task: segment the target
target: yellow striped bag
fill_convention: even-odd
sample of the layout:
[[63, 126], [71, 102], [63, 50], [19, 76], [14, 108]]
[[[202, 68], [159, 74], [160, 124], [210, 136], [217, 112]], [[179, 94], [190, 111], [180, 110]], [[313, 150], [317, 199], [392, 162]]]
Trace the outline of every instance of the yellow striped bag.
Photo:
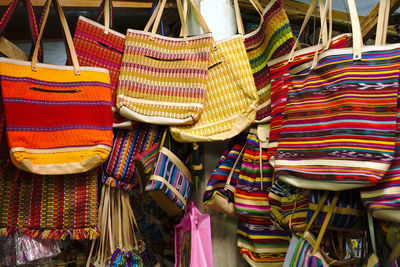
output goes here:
[[[217, 42], [217, 49], [210, 52], [210, 59], [208, 71], [207, 96], [203, 113], [197, 122], [191, 125], [171, 126], [170, 130], [174, 139], [180, 142], [190, 142], [213, 141], [225, 140], [233, 137], [250, 126], [255, 121], [257, 103], [258, 103], [257, 91], [244, 44], [243, 36], [238, 35], [233, 37]], [[241, 23], [238, 23], [239, 33], [244, 33], [241, 29]], [[235, 0], [235, 5], [237, 4], [237, 0]], [[237, 7], [236, 12], [239, 12]]]
[[[207, 70], [212, 39], [208, 28], [203, 27], [205, 34], [189, 37], [186, 30], [183, 38], [175, 38], [158, 35], [155, 33], [167, 0], [163, 0], [157, 7], [155, 11], [156, 16], [152, 16], [144, 31], [128, 29], [126, 36], [124, 55], [122, 61], [117, 92], [116, 104], [120, 114], [128, 119], [138, 121], [155, 124], [170, 125], [192, 124], [198, 119], [203, 110], [206, 95], [207, 75]], [[154, 25], [152, 31], [148, 32], [150, 25]], [[183, 13], [179, 12], [181, 20], [183, 22]], [[182, 5], [181, 1], [177, 0], [178, 7]], [[181, 24], [186, 27], [185, 23]]]

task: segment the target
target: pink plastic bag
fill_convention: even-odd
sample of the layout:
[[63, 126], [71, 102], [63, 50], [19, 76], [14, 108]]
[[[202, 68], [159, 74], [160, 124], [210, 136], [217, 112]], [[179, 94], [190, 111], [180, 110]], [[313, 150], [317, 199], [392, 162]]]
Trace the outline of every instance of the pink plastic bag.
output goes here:
[[213, 267], [212, 258], [212, 250], [211, 235], [210, 216], [207, 214], [202, 214], [195, 206], [193, 202], [189, 202], [186, 213], [180, 223], [175, 228], [175, 267], [196, 267], [200, 266], [205, 267]]

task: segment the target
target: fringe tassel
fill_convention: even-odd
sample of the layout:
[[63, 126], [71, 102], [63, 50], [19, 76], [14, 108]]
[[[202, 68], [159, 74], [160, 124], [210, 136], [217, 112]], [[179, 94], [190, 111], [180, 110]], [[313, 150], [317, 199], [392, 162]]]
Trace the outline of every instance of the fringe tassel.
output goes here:
[[18, 231], [28, 236], [33, 238], [52, 239], [56, 239], [65, 240], [68, 236], [72, 239], [80, 240], [85, 239], [94, 240], [100, 236], [100, 228], [97, 226], [93, 227], [83, 228], [76, 229], [66, 230], [61, 229], [43, 230], [36, 230], [20, 228], [0, 228], [0, 236], [8, 236], [14, 232]]
[[125, 182], [114, 178], [112, 177], [104, 177], [103, 175], [103, 183], [111, 187], [116, 188], [120, 188], [126, 191], [129, 191], [133, 189], [135, 185], [130, 183]]

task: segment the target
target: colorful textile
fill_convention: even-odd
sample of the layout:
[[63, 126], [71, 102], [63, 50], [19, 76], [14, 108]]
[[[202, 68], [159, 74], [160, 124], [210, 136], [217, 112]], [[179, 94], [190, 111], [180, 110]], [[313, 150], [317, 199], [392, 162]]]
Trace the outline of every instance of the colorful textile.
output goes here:
[[115, 107], [115, 95], [118, 82], [118, 78], [124, 50], [125, 35], [110, 29], [106, 35], [105, 31], [105, 26], [81, 16], [78, 19], [75, 31], [74, 40], [74, 44], [80, 65], [85, 66], [101, 67], [109, 70], [110, 76], [110, 82], [112, 106]]
[[[234, 199], [234, 193], [240, 171], [241, 170], [242, 154], [241, 152], [245, 144], [246, 136], [242, 134], [231, 140], [228, 146], [219, 160], [217, 166], [213, 171], [208, 181], [206, 189], [203, 196], [203, 204], [211, 208], [215, 208], [215, 205], [218, 205], [215, 198], [220, 197], [224, 199], [229, 203], [233, 205]], [[233, 215], [235, 211], [233, 206], [233, 210]], [[228, 180], [230, 175], [231, 175], [229, 182]]]
[[272, 184], [272, 175], [273, 171], [272, 167], [269, 163], [269, 159], [266, 148], [262, 148], [261, 142], [258, 138], [256, 132], [256, 128], [251, 128], [246, 140], [245, 149], [243, 154], [243, 158], [237, 184], [234, 195], [234, 199], [236, 212], [241, 215], [256, 216], [260, 216], [264, 217], [267, 216], [270, 208], [268, 200], [268, 190]]
[[291, 75], [286, 107], [275, 160], [275, 175], [284, 181], [299, 187], [340, 191], [341, 190], [370, 186], [378, 182], [388, 170], [394, 155], [399, 70], [399, 65], [390, 60], [400, 56], [400, 48], [393, 46], [364, 49], [362, 55], [362, 61], [353, 61], [353, 48], [332, 49], [322, 53], [316, 67], [307, 74], [301, 75]]
[[41, 174], [67, 174], [83, 172], [98, 167], [108, 158], [112, 144], [112, 120], [109, 75], [107, 69], [80, 67], [80, 75], [75, 74], [73, 67], [42, 64], [37, 64], [37, 70], [33, 72], [30, 61], [24, 61], [0, 58], [0, 69], [2, 93], [7, 126], [7, 134], [11, 155], [12, 162], [19, 168], [31, 172]]
[[[297, 66], [309, 62], [313, 59], [315, 53], [313, 48], [307, 48], [296, 52], [292, 62], [288, 62], [289, 54], [270, 61], [268, 64], [270, 69], [271, 85], [271, 113], [269, 147], [269, 152], [274, 156], [276, 151], [282, 124], [284, 109], [286, 105], [288, 88], [290, 83], [290, 75], [289, 71], [295, 71]], [[340, 48], [345, 48], [350, 34], [343, 34], [332, 39], [329, 49]]]
[[[361, 203], [359, 195], [357, 191], [354, 190], [350, 191], [346, 191], [340, 194], [335, 208], [329, 222], [328, 227], [340, 229], [351, 229], [355, 227], [359, 221], [361, 214]], [[311, 190], [310, 194], [309, 203], [309, 209], [307, 217], [307, 222], [310, 221], [315, 211], [323, 196], [326, 191]], [[326, 202], [319, 213], [313, 225], [321, 226], [324, 221], [333, 198], [333, 192], [330, 193]]]
[[19, 231], [32, 237], [48, 238], [53, 239], [64, 239], [68, 237], [75, 239], [96, 239], [100, 234], [97, 222], [98, 180], [99, 171], [96, 169], [86, 173], [71, 175], [46, 176], [36, 175], [19, 170], [8, 160], [2, 160], [0, 163], [0, 197], [2, 200], [0, 204], [0, 235], [7, 236], [15, 231]]
[[241, 255], [247, 260], [261, 263], [264, 262], [272, 263], [277, 262], [283, 262], [290, 242], [290, 232], [281, 229], [270, 220], [266, 218], [249, 217], [245, 216], [239, 216], [239, 221], [237, 233], [238, 237], [237, 245], [240, 249]]
[[256, 118], [256, 122], [265, 122], [270, 120], [270, 106], [271, 88], [268, 64], [268, 61], [286, 54], [290, 52], [294, 44], [294, 40], [288, 18], [282, 4], [281, 0], [273, 0], [264, 8], [261, 24], [256, 30], [248, 34], [244, 35], [244, 41], [258, 94], [258, 105]]
[[170, 127], [171, 133], [175, 140], [182, 142], [216, 141], [232, 138], [250, 126], [254, 121], [256, 112], [257, 100], [257, 92], [244, 45], [242, 36], [237, 36], [217, 43], [217, 49], [210, 52], [210, 58], [207, 77], [208, 81], [207, 86], [207, 96], [204, 109], [199, 119], [193, 125], [176, 126]]
[[152, 38], [151, 33], [128, 29], [126, 37], [124, 54], [121, 67], [117, 92], [117, 107], [121, 115], [129, 119], [139, 121], [157, 124], [175, 125], [182, 124], [192, 124], [198, 119], [203, 110], [206, 94], [208, 61], [211, 44], [211, 34], [206, 34], [188, 38], [186, 43], [182, 38], [174, 38], [157, 35]]
[[297, 267], [309, 266], [310, 267], [327, 267], [329, 266], [323, 258], [321, 254], [317, 253], [316, 255], [312, 255], [313, 246], [306, 239], [302, 237], [298, 238], [297, 236], [293, 236], [290, 245], [289, 249], [290, 253], [288, 253], [285, 259], [284, 266]]
[[186, 204], [191, 192], [192, 184], [190, 172], [186, 166], [169, 150], [164, 147], [161, 148], [154, 172], [145, 188], [160, 207], [164, 209], [170, 216], [174, 216], [180, 214], [185, 210]]
[[[135, 167], [134, 158], [142, 153], [146, 154], [148, 152], [152, 153], [154, 149], [154, 145], [159, 146], [157, 145], [161, 140], [161, 138], [164, 131], [164, 127], [154, 125], [139, 123], [132, 124], [133, 129], [114, 129], [113, 147], [110, 156], [104, 165], [102, 178], [102, 182], [113, 187], [123, 188], [125, 190], [131, 190], [137, 182], [138, 173]], [[147, 163], [147, 168], [151, 168], [154, 164], [155, 160], [151, 161]], [[158, 154], [158, 148], [156, 153]]]

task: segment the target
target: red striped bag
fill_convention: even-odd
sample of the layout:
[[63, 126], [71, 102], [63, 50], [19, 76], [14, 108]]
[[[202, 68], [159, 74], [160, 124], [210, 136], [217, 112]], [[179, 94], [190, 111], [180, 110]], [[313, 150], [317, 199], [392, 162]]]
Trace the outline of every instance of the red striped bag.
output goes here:
[[87, 67], [79, 67], [72, 40], [64, 14], [57, 0], [49, 0], [46, 4], [43, 20], [38, 40], [41, 39], [52, 1], [54, 3], [60, 16], [63, 28], [74, 66], [60, 66], [37, 63], [39, 44], [37, 41], [31, 62], [0, 58], [0, 71], [2, 92], [7, 128], [7, 134], [12, 162], [20, 169], [34, 173], [47, 175], [81, 173], [100, 166], [108, 157], [112, 146], [112, 120], [110, 86], [110, 77], [107, 69]]
[[124, 49], [125, 35], [122, 34], [111, 29], [113, 20], [112, 16], [113, 12], [112, 0], [103, 0], [102, 3], [98, 20], [103, 13], [104, 15], [105, 26], [100, 24], [83, 16], [79, 16], [77, 23], [73, 40], [79, 62], [81, 66], [98, 67], [109, 69], [110, 76], [111, 96], [114, 115], [113, 119], [115, 126], [117, 126], [125, 121], [126, 121], [117, 114], [115, 107], [115, 94], [118, 82], [119, 73]]
[[394, 156], [399, 70], [399, 64], [392, 59], [400, 57], [400, 45], [362, 47], [362, 40], [360, 26], [354, 1], [348, 0], [353, 32], [353, 48], [331, 49], [316, 55], [312, 64], [301, 66], [305, 70], [298, 75], [291, 75], [288, 94], [275, 162], [275, 175], [284, 181], [298, 187], [328, 190], [341, 190], [365, 187], [378, 183], [389, 168]]

